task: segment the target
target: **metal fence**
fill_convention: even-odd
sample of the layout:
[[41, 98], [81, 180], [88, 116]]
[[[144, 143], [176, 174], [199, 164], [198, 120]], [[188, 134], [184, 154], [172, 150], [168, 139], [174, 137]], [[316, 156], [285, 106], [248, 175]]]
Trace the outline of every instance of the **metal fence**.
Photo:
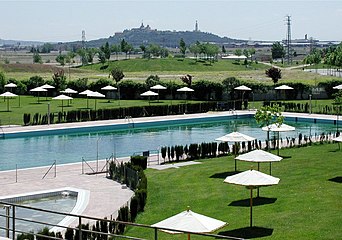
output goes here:
[[[0, 226], [0, 230], [4, 230], [6, 238], [16, 239], [19, 234], [31, 234], [36, 237], [43, 237], [46, 239], [64, 239], [63, 236], [68, 228], [68, 231], [72, 230], [76, 239], [82, 240], [86, 239], [90, 239], [95, 236], [101, 236], [103, 240], [109, 237], [114, 237], [114, 239], [150, 239], [159, 240], [158, 230], [165, 230], [174, 231], [174, 229], [162, 228], [153, 227], [149, 225], [118, 221], [108, 219], [104, 219], [81, 215], [65, 213], [55, 211], [47, 210], [0, 201], [0, 205], [6, 209], [5, 214], [0, 214], [0, 218], [5, 218], [4, 225]], [[111, 232], [95, 231], [92, 227], [84, 228], [85, 224], [93, 224], [98, 221], [107, 225], [117, 226], [120, 224], [130, 228], [143, 228], [146, 232], [148, 236], [147, 238], [142, 238], [138, 236], [132, 236], [116, 234], [115, 232]], [[55, 236], [48, 236], [33, 232], [17, 229], [16, 224], [18, 221], [22, 221], [30, 223], [37, 223], [50, 228], [55, 227], [60, 230]], [[61, 215], [67, 217], [71, 217], [75, 220], [71, 226], [65, 226], [42, 221], [34, 218], [34, 215], [39, 215], [41, 212]], [[189, 232], [177, 230], [178, 232], [188, 234], [200, 236], [204, 237], [206, 239], [243, 239], [239, 238], [221, 235]], [[18, 216], [17, 211], [20, 209], [30, 210], [34, 212], [30, 218], [25, 218]]]

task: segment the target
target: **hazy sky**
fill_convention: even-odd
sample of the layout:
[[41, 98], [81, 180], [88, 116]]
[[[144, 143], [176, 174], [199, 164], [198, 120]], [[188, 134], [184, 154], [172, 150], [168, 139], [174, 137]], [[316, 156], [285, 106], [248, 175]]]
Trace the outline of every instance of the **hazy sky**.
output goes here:
[[139, 27], [143, 21], [145, 25], [149, 25], [154, 29], [163, 30], [194, 31], [196, 19], [198, 21], [199, 29], [204, 32], [210, 32], [222, 36], [240, 39], [267, 40], [280, 40], [286, 37], [287, 28], [285, 19], [287, 15], [291, 16], [291, 27], [292, 39], [303, 38], [305, 34], [316, 39], [342, 41], [342, 0], [328, 1], [303, 0], [296, 1], [290, 0], [286, 1], [276, 0], [242, 0], [238, 1], [228, 0], [215, 1], [205, 0], [175, 0], [171, 1], [157, 0], [153, 1], [133, 0], [120, 1], [116, 0], [60, 0], [20, 1], [14, 0], [8, 1], [0, 0], [0, 39], [15, 40], [62, 41], [70, 41], [81, 40], [82, 29], [86, 31], [86, 40], [105, 38], [123, 30]]

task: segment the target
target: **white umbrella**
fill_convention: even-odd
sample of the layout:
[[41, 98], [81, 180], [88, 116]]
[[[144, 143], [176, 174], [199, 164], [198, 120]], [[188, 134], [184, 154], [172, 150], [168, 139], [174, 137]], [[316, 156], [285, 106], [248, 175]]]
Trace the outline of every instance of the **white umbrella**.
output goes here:
[[89, 107], [88, 94], [90, 94], [94, 91], [88, 90], [86, 90], [79, 93], [81, 95], [86, 95], [87, 97], [87, 110]]
[[46, 84], [44, 85], [42, 85], [41, 88], [48, 89], [53, 89], [56, 87]]
[[[251, 137], [247, 135], [237, 132], [233, 132], [228, 134], [227, 134], [221, 137], [215, 139], [216, 141], [227, 142], [235, 142], [233, 143], [240, 142], [253, 141], [256, 139], [253, 137]], [[235, 171], [237, 171], [236, 158], [235, 160]]]
[[[52, 89], [56, 88], [55, 87], [48, 84], [44, 84], [46, 85], [42, 85], [41, 88], [43, 88], [47, 90]], [[48, 95], [46, 92], [46, 101], [47, 99], [47, 95]]]
[[253, 195], [253, 188], [264, 186], [268, 186], [275, 185], [279, 183], [280, 179], [260, 172], [255, 170], [249, 170], [230, 176], [228, 176], [223, 182], [228, 183], [245, 186], [250, 189], [250, 227], [252, 227], [252, 217]]
[[236, 90], [244, 91], [248, 91], [252, 90], [252, 89], [244, 85], [239, 86], [234, 88]]
[[105, 95], [95, 91], [92, 91], [88, 93], [87, 96], [90, 97], [94, 97], [95, 99], [95, 110], [96, 112], [96, 108], [97, 98], [105, 98]]
[[340, 144], [338, 143], [342, 142], [342, 135], [340, 135], [340, 136], [332, 139], [333, 141], [337, 141], [339, 146], [339, 150], [340, 148]]
[[282, 85], [277, 87], [276, 86], [275, 90], [292, 90], [295, 89], [287, 85]]
[[39, 93], [42, 92], [47, 92], [48, 90], [44, 88], [40, 87], [37, 87], [30, 90], [32, 92], [37, 92], [38, 98], [38, 103], [39, 101]]
[[173, 234], [180, 233], [179, 231], [189, 232], [188, 235], [188, 239], [190, 239], [190, 233], [207, 233], [212, 232], [228, 224], [227, 223], [216, 219], [199, 214], [194, 212], [190, 210], [187, 210], [157, 223], [152, 225], [152, 227], [165, 228], [160, 230]]
[[74, 98], [61, 94], [63, 95], [60, 95], [56, 97], [55, 97], [51, 99], [58, 100], [62, 100], [62, 113], [63, 111], [64, 103], [63, 105], [64, 100], [70, 100]]
[[296, 128], [283, 123], [281, 124], [275, 123], [270, 125], [261, 128], [263, 129], [261, 130], [265, 131], [278, 132], [278, 156], [279, 154], [279, 147], [280, 149], [279, 143], [280, 139], [279, 134], [280, 136], [279, 132], [281, 132], [294, 131], [295, 129]]
[[110, 85], [104, 87], [102, 87], [101, 90], [109, 90], [107, 91], [117, 90], [117, 88]]
[[4, 87], [9, 88], [17, 87], [18, 86], [14, 83], [9, 83], [5, 85], [4, 86]]
[[334, 86], [333, 89], [336, 89], [341, 90], [342, 88], [342, 84], [340, 85]]
[[159, 90], [164, 90], [168, 89], [164, 86], [158, 84], [156, 85], [155, 85], [151, 87], [150, 88], [150, 89], [155, 90], [157, 90], [158, 94], [158, 103], [159, 101]]
[[74, 94], [79, 93], [77, 91], [70, 88], [68, 88], [62, 91], [59, 92], [69, 94]]
[[239, 86], [234, 88], [236, 90], [242, 91], [241, 98], [241, 110], [243, 105], [244, 99], [244, 95], [245, 91], [251, 91], [252, 89], [244, 85]]
[[9, 111], [9, 98], [19, 96], [10, 92], [4, 92], [6, 93], [2, 93], [0, 96], [6, 98], [7, 98], [7, 111]]
[[188, 87], [183, 87], [179, 89], [176, 90], [179, 92], [193, 92], [194, 90]]
[[158, 96], [159, 94], [152, 91], [147, 91], [139, 95], [142, 96], [146, 97], [146, 95], [149, 99], [149, 105], [150, 103], [150, 97], [153, 96]]

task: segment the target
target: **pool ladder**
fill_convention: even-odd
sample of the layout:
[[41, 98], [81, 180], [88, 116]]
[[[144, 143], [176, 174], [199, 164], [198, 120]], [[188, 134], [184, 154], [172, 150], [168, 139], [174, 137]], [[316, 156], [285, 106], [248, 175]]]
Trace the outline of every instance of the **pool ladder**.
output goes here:
[[134, 122], [132, 117], [130, 116], [126, 116], [125, 119], [125, 121], [127, 121], [130, 128], [134, 128]]

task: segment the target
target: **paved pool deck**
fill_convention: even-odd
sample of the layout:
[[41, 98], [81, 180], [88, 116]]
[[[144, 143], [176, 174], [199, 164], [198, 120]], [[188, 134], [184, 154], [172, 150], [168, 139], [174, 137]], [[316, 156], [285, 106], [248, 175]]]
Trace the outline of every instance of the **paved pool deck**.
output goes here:
[[[73, 164], [59, 165], [54, 168], [43, 178], [44, 174], [48, 171], [49, 167], [40, 167], [36, 168], [7, 171], [0, 172], [0, 198], [6, 196], [68, 187], [72, 187], [87, 190], [90, 192], [89, 202], [85, 210], [82, 215], [92, 216], [100, 218], [107, 217], [109, 218], [117, 216], [117, 210], [122, 206], [128, 203], [133, 194], [133, 192], [120, 184], [107, 178], [105, 174], [96, 174], [94, 175], [82, 174], [82, 163], [75, 163]], [[113, 120], [90, 122], [83, 122], [34, 126], [2, 126], [2, 131], [5, 135], [9, 133], [18, 132], [25, 132], [58, 129], [74, 128], [118, 124], [127, 124], [128, 119]], [[256, 112], [252, 110], [246, 111], [212, 112], [201, 114], [188, 114], [173, 116], [151, 117], [137, 118], [133, 119], [134, 123], [143, 122], [161, 121], [179, 119], [185, 119], [222, 116], [252, 114]], [[328, 120], [336, 120], [336, 115], [301, 114], [299, 113], [282, 113], [286, 117], [310, 118]], [[94, 169], [98, 165], [100, 170], [105, 163], [103, 161], [89, 163]], [[90, 167], [83, 165], [84, 172], [88, 172]], [[156, 168], [152, 164], [150, 168]]]

